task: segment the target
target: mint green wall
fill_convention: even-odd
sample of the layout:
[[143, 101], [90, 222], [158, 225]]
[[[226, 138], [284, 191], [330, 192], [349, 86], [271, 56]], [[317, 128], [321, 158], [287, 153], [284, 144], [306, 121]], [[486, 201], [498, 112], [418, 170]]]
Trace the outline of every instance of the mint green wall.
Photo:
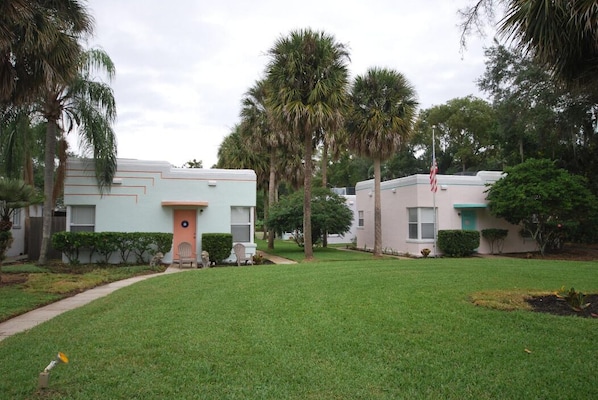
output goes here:
[[[95, 205], [96, 209], [95, 231], [145, 232], [173, 232], [173, 206], [162, 206], [162, 201], [191, 202], [206, 202], [207, 206], [192, 206], [197, 209], [197, 244], [200, 249], [201, 233], [230, 232], [230, 207], [235, 206], [256, 207], [256, 176], [253, 170], [186, 169], [172, 167], [168, 162], [161, 162], [134, 160], [119, 160], [114, 182], [110, 191], [101, 195], [96, 185], [92, 160], [80, 159], [68, 159], [64, 199], [68, 214], [68, 206], [79, 205]], [[67, 225], [71, 219], [67, 214]]]

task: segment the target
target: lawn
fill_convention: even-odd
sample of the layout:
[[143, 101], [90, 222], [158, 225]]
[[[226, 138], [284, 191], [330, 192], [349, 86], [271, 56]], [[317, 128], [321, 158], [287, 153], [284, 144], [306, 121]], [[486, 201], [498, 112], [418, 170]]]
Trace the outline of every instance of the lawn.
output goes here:
[[[170, 398], [185, 399], [527, 399], [550, 398], [585, 399], [598, 397], [593, 372], [597, 370], [598, 320], [521, 311], [506, 312], [475, 306], [470, 302], [470, 294], [485, 291], [553, 291], [564, 285], [589, 293], [598, 291], [598, 265], [594, 262], [574, 262], [485, 258], [398, 260], [393, 258], [374, 260], [363, 255], [338, 251], [338, 258], [362, 257], [358, 260], [320, 261], [290, 265], [270, 265], [192, 270], [143, 281], [60, 316], [29, 331], [0, 342], [0, 392], [3, 398], [124, 399]], [[52, 369], [49, 388], [40, 394], [36, 390], [38, 375], [59, 350], [69, 355], [70, 363]]]
[[2, 284], [0, 284], [0, 322], [39, 307], [97, 286], [139, 275], [164, 271], [165, 267], [133, 266], [123, 266], [103, 267], [91, 265], [79, 265], [71, 266], [58, 264], [43, 268], [30, 264], [17, 264], [2, 267]]

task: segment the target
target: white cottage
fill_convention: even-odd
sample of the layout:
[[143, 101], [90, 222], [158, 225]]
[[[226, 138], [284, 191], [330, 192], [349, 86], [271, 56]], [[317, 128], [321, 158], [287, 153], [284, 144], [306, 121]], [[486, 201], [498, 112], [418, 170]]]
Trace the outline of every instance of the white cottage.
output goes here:
[[[435, 195], [431, 190], [429, 175], [419, 174], [387, 181], [381, 183], [382, 225], [382, 250], [405, 254], [420, 256], [422, 249], [429, 248], [435, 255], [441, 252], [434, 247], [435, 231], [440, 230], [452, 230], [457, 229], [481, 231], [490, 228], [508, 229], [508, 233], [502, 249], [503, 253], [535, 251], [536, 242], [530, 238], [523, 238], [520, 234], [521, 227], [513, 225], [504, 220], [492, 217], [487, 209], [486, 192], [489, 184], [496, 182], [504, 173], [496, 171], [480, 171], [475, 176], [455, 175], [437, 175], [438, 189]], [[357, 247], [372, 249], [374, 245], [374, 180], [357, 182], [356, 191], [358, 220], [357, 233]], [[478, 254], [491, 254], [490, 244], [481, 237]], [[434, 207], [436, 207], [437, 213], [435, 222]]]
[[247, 253], [255, 255], [256, 247], [254, 240], [254, 214], [256, 202], [256, 173], [252, 170], [193, 169], [173, 167], [169, 162], [119, 159], [111, 190], [101, 195], [96, 184], [93, 160], [85, 159], [69, 159], [67, 165], [64, 198], [67, 214], [67, 231], [124, 232], [166, 232], [174, 234], [172, 251], [164, 256], [163, 262], [173, 262], [174, 251], [180, 242], [192, 243], [194, 253], [201, 254], [201, 238], [203, 233], [232, 233], [234, 243], [240, 242], [245, 245]]

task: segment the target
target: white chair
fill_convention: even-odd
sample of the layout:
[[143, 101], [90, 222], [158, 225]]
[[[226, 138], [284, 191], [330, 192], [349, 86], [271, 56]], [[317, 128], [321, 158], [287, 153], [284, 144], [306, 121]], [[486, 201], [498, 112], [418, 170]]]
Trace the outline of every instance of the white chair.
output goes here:
[[183, 268], [183, 264], [189, 263], [192, 269], [194, 262], [197, 267], [197, 263], [196, 254], [192, 250], [192, 245], [187, 242], [181, 242], [178, 246], [178, 258], [179, 268]]
[[253, 259], [252, 254], [250, 254], [246, 253], [246, 249], [244, 245], [241, 243], [236, 243], [233, 247], [234, 252], [237, 260], [237, 265], [240, 266], [242, 262], [246, 265], [247, 263], [252, 264], [253, 264]]

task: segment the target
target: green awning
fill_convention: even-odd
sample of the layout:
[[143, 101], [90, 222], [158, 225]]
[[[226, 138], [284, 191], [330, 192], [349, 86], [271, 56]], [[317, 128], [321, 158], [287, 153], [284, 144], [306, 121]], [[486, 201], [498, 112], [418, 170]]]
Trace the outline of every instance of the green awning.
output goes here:
[[452, 206], [456, 209], [472, 209], [487, 208], [487, 204], [483, 203], [457, 203]]

